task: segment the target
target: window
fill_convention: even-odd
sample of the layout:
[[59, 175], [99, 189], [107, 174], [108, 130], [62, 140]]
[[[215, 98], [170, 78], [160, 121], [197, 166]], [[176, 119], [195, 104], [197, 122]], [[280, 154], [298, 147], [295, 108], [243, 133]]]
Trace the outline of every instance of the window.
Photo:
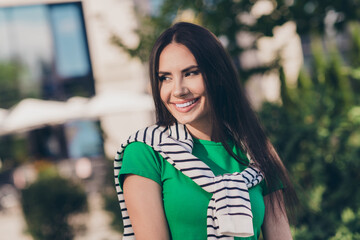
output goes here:
[[[71, 2], [73, 3], [51, 4], [7, 7], [0, 8], [0, 65], [15, 66], [17, 74], [12, 78], [17, 82], [16, 86], [20, 93], [20, 98], [32, 97], [46, 99], [65, 100], [75, 95], [88, 97], [94, 95], [94, 83], [83, 15], [81, 2]], [[3, 83], [0, 78], [0, 90]], [[3, 101], [13, 101], [13, 99], [6, 99]]]

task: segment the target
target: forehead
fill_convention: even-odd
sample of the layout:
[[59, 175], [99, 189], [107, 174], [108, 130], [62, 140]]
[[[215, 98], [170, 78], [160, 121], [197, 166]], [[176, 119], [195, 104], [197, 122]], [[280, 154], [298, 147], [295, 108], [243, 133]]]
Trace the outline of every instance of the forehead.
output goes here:
[[165, 47], [161, 53], [159, 59], [159, 71], [181, 70], [189, 66], [193, 65], [197, 65], [197, 62], [195, 58], [189, 49], [184, 45], [177, 43], [171, 43]]

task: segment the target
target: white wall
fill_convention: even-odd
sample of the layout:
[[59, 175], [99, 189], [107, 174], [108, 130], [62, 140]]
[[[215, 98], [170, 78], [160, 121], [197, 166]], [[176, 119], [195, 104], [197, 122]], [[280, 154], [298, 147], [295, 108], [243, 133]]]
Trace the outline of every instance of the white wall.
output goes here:
[[[95, 80], [95, 85], [97, 94], [103, 93], [116, 94], [116, 91], [128, 91], [145, 93], [148, 88], [147, 72], [141, 62], [137, 59], [132, 59], [118, 47], [110, 43], [110, 38], [112, 34], [116, 34], [130, 47], [135, 47], [139, 41], [133, 31], [137, 23], [134, 14], [133, 0], [84, 0], [83, 3], [89, 44]], [[146, 111], [144, 112], [118, 112], [101, 118], [101, 124], [105, 134], [105, 152], [108, 158], [113, 158], [121, 142], [126, 140], [130, 134], [134, 133], [138, 129], [154, 123], [154, 112]]]

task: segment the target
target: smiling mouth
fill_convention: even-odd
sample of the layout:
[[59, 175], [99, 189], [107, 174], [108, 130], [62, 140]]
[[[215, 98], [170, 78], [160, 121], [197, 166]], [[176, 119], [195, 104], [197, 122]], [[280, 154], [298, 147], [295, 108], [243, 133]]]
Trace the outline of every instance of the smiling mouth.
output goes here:
[[199, 98], [198, 98], [191, 100], [191, 101], [180, 104], [176, 104], [175, 103], [176, 107], [180, 108], [184, 108], [189, 106], [193, 104], [199, 100]]

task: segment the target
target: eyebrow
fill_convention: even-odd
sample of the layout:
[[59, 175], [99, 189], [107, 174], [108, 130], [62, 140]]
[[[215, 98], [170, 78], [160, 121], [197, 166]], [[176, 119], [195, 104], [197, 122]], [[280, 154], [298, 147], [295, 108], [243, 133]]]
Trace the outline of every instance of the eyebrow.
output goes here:
[[[197, 65], [192, 65], [180, 71], [183, 73], [188, 72], [188, 71], [193, 69], [194, 68], [200, 69], [199, 68], [199, 66]], [[159, 71], [158, 74], [167, 75], [171, 74], [172, 73], [168, 72]]]

